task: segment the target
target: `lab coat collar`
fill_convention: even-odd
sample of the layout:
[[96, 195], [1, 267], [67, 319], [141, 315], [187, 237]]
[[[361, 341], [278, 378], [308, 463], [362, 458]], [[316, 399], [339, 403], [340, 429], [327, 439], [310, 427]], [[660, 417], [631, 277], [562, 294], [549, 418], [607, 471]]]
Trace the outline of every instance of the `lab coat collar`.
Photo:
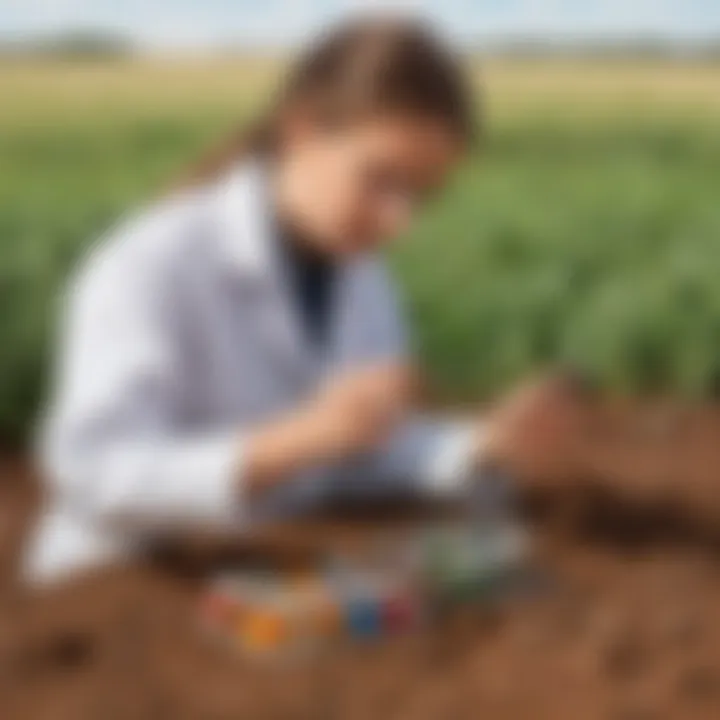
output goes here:
[[223, 260], [233, 277], [242, 277], [252, 290], [258, 290], [266, 301], [257, 306], [266, 346], [273, 351], [272, 357], [280, 362], [285, 371], [298, 378], [306, 378], [317, 364], [309, 348], [288, 290], [286, 268], [277, 227], [275, 223], [269, 180], [270, 169], [265, 161], [254, 158], [237, 166], [223, 182], [221, 193], [223, 222], [222, 237]]
[[223, 222], [222, 239], [224, 256], [230, 270], [250, 279], [262, 282], [270, 280], [277, 268], [277, 234], [273, 217], [268, 178], [269, 170], [266, 163], [258, 158], [251, 158], [234, 167], [230, 173], [221, 183], [220, 187]]

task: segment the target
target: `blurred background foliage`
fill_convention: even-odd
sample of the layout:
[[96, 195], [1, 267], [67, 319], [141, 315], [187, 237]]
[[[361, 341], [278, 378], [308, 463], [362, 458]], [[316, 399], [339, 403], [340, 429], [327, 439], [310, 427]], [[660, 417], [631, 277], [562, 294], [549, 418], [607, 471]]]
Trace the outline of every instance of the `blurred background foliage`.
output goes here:
[[[557, 363], [579, 364], [619, 391], [710, 395], [720, 388], [720, 124], [720, 63], [692, 60], [593, 58], [585, 59], [492, 59], [475, 71], [487, 118], [484, 140], [448, 191], [391, 253], [415, 325], [418, 350], [443, 400], [465, 402], [493, 395], [533, 370]], [[156, 196], [184, 166], [260, 103], [283, 65], [275, 60], [245, 57], [204, 60], [153, 60], [120, 57], [66, 61], [30, 58], [0, 60], [0, 438], [11, 442], [26, 437], [41, 404], [63, 287], [82, 251], [128, 211]]]

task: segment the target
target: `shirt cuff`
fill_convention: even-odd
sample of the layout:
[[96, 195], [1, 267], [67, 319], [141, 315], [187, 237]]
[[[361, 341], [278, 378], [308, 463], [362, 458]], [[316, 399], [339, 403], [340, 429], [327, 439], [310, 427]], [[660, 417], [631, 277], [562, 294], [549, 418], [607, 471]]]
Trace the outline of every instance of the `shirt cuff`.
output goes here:
[[244, 512], [245, 506], [243, 475], [244, 475], [244, 450], [242, 441], [236, 433], [229, 436], [222, 436], [199, 442], [193, 446], [184, 459], [183, 467], [178, 468], [178, 502], [200, 522], [227, 524], [234, 524]]
[[151, 525], [159, 529], [176, 525], [213, 525], [234, 523], [244, 511], [242, 475], [244, 463], [242, 441], [238, 440], [237, 433], [217, 436], [177, 440], [164, 446], [148, 444], [114, 449], [111, 455], [105, 455], [106, 480], [95, 488], [93, 514], [124, 525], [135, 524]]
[[478, 430], [478, 422], [462, 422], [448, 423], [447, 427], [438, 431], [429, 455], [426, 474], [428, 489], [439, 494], [454, 494], [463, 490], [467, 485], [477, 469], [478, 461], [478, 444], [482, 442], [482, 430]]

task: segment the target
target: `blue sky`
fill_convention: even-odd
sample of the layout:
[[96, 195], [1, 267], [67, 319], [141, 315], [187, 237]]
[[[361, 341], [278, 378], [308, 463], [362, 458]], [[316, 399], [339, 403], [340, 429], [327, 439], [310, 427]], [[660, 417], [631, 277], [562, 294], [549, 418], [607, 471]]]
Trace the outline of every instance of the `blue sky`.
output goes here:
[[122, 32], [152, 47], [200, 47], [244, 43], [281, 43], [301, 39], [329, 22], [346, 14], [371, 7], [410, 9], [434, 18], [452, 36], [480, 37], [530, 36], [543, 38], [601, 36], [620, 37], [650, 35], [682, 39], [720, 35], [720, 0], [405, 0], [386, 2], [379, 0], [0, 0], [0, 37], [18, 38], [79, 28], [99, 28]]

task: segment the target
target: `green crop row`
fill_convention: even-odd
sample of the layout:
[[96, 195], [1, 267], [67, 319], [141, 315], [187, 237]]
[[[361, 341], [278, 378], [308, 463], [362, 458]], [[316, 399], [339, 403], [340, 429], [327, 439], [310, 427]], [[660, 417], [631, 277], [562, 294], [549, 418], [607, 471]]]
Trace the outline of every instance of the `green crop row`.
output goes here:
[[[493, 128], [486, 146], [468, 163], [452, 187], [392, 255], [415, 324], [418, 350], [432, 376], [448, 400], [466, 400], [494, 393], [534, 369], [552, 363], [575, 363], [592, 371], [610, 385], [624, 389], [708, 393], [720, 383], [720, 138], [720, 127], [701, 119], [548, 123], [529, 116]], [[46, 130], [15, 128], [0, 135], [0, 438], [20, 438], [28, 432], [44, 394], [58, 302], [68, 272], [86, 247], [121, 214], [154, 193], [226, 123], [226, 117], [193, 117], [175, 120], [158, 119]]]

